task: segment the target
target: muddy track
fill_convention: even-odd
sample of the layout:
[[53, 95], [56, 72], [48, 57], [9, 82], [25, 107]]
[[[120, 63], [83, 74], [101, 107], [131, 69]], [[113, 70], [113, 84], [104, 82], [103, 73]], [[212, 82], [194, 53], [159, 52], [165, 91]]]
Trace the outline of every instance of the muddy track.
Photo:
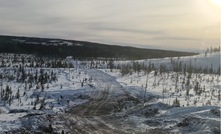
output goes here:
[[121, 125], [125, 127], [126, 125], [129, 130], [132, 127], [121, 120], [108, 118], [113, 110], [111, 106], [109, 106], [113, 104], [111, 103], [116, 103], [113, 94], [118, 90], [122, 90], [120, 95], [124, 95], [127, 93], [122, 89], [121, 84], [117, 82], [115, 78], [101, 71], [97, 70], [91, 70], [87, 72], [94, 78], [97, 83], [103, 83], [94, 87], [98, 88], [97, 89], [96, 91], [92, 93], [88, 102], [70, 109], [68, 111], [66, 114], [62, 114], [54, 120], [63, 120], [60, 125], [64, 125], [70, 133], [77, 134], [124, 134], [129, 133], [128, 131], [124, 130], [121, 129]]
[[[122, 90], [120, 83], [116, 81], [116, 79], [108, 74], [98, 70], [90, 69], [92, 70], [87, 70], [87, 72], [93, 79], [94, 77], [94, 82], [95, 80], [97, 84], [95, 87], [98, 89], [89, 97], [91, 98], [87, 104], [82, 106], [85, 108], [80, 108], [81, 110], [76, 113], [76, 114], [88, 116], [94, 116], [103, 114], [108, 114], [108, 113], [112, 111], [107, 111], [107, 113], [106, 112], [103, 107], [107, 107], [109, 102], [111, 101], [110, 99], [113, 93], [117, 90]], [[103, 112], [105, 113], [102, 113]]]
[[[110, 96], [110, 92], [109, 94], [110, 90], [111, 89], [105, 89], [104, 93], [102, 94], [102, 98], [98, 100], [101, 100], [97, 102], [94, 108], [94, 110], [92, 114], [93, 115], [97, 115], [97, 113], [101, 108], [103, 106], [106, 104], [107, 104], [107, 102]], [[92, 108], [93, 110], [93, 107]]]
[[79, 115], [92, 116], [94, 116], [100, 113], [97, 112], [102, 109], [101, 108], [105, 105], [107, 105], [108, 100], [110, 96], [109, 89], [105, 91], [101, 91], [99, 92], [99, 96], [98, 96], [94, 99], [92, 98], [86, 105], [85, 109], [81, 109], [83, 110], [78, 112], [80, 112]]
[[[121, 125], [116, 125], [117, 124], [112, 122], [114, 121], [104, 117], [97, 117], [99, 116], [88, 117], [70, 114], [66, 114], [64, 115], [60, 115], [55, 118], [53, 126], [57, 128], [57, 131], [61, 130], [65, 130], [65, 132], [68, 132], [72, 134], [125, 134], [130, 132], [123, 130], [119, 129]], [[127, 127], [130, 128], [130, 126]], [[114, 125], [112, 124], [116, 124]]]

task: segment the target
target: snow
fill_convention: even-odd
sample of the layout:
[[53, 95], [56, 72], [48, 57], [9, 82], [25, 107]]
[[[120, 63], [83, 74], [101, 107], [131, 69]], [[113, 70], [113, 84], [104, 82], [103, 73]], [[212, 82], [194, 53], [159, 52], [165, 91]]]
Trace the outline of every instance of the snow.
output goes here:
[[[172, 68], [172, 62], [182, 62], [183, 64], [190, 65], [190, 64], [194, 66], [195, 67], [201, 67], [202, 69], [206, 68], [210, 68], [212, 64], [212, 68], [215, 70], [219, 68], [217, 67], [220, 67], [220, 54], [219, 52], [215, 52], [217, 53], [207, 54], [205, 57], [205, 54], [201, 54], [193, 56], [177, 57], [169, 57], [158, 59], [160, 58], [154, 59], [149, 59], [137, 60], [137, 62], [142, 63], [144, 63], [146, 65], [153, 64], [157, 67], [158, 67], [162, 64], [166, 65], [168, 68]], [[127, 60], [125, 61], [117, 61], [116, 64], [123, 64], [130, 63], [133, 61], [129, 61]]]
[[14, 113], [12, 114], [0, 114], [0, 121], [2, 122], [7, 121], [11, 122], [9, 121], [14, 121], [23, 116], [27, 114], [25, 113]]
[[45, 45], [49, 46], [48, 45], [60, 46], [64, 45], [71, 46], [80, 46], [78, 47], [85, 45], [81, 43], [77, 43], [73, 41], [61, 40], [56, 40], [42, 41], [39, 40], [38, 42], [32, 41], [28, 41], [24, 39], [18, 39], [14, 38], [16, 39], [12, 39], [13, 41], [21, 43], [24, 43], [36, 45], [38, 44]]
[[[183, 80], [186, 76], [183, 74], [179, 74], [177, 86], [176, 88], [175, 80], [177, 73], [173, 72], [162, 73], [155, 76], [153, 71], [148, 74], [148, 82], [147, 79], [147, 74], [143, 71], [129, 75], [122, 76], [119, 70], [115, 69], [111, 70], [106, 68], [106, 63], [98, 67], [103, 69], [89, 69], [90, 61], [80, 61], [72, 60], [72, 58], [68, 58], [68, 61], [72, 63], [75, 67], [70, 69], [66, 68], [42, 68], [49, 72], [53, 70], [57, 75], [58, 79], [50, 83], [49, 84], [49, 88], [45, 88], [43, 93], [40, 91], [33, 88], [26, 91], [26, 95], [21, 95], [21, 100], [14, 99], [11, 105], [5, 104], [1, 101], [0, 114], [0, 133], [6, 130], [15, 129], [20, 127], [20, 119], [23, 119], [27, 115], [33, 112], [33, 103], [38, 94], [40, 99], [45, 98], [46, 108], [44, 111], [34, 111], [37, 113], [44, 113], [51, 114], [64, 113], [67, 108], [72, 107], [86, 103], [92, 98], [99, 98], [99, 94], [98, 91], [106, 91], [115, 96], [126, 93], [141, 100], [145, 97], [154, 99], [143, 104], [144, 107], [152, 106], [150, 107], [159, 109], [159, 113], [155, 116], [151, 117], [139, 116], [135, 114], [128, 116], [126, 121], [134, 123], [136, 127], [140, 129], [141, 132], [145, 132], [149, 129], [157, 128], [160, 126], [154, 126], [151, 124], [159, 124], [163, 127], [168, 129], [173, 128], [171, 131], [181, 133], [187, 133], [191, 127], [177, 128], [176, 124], [181, 122], [188, 117], [192, 117], [197, 120], [189, 120], [191, 125], [194, 121], [199, 121], [195, 129], [201, 130], [202, 133], [211, 132], [211, 130], [206, 128], [202, 129], [203, 125], [199, 123], [204, 121], [207, 127], [217, 126], [217, 122], [220, 122], [221, 120], [218, 116], [211, 112], [211, 109], [220, 109], [220, 102], [218, 99], [218, 94], [221, 84], [221, 79], [219, 75], [211, 74], [199, 74], [193, 73], [190, 82], [192, 86], [189, 92], [189, 97], [186, 96], [186, 87], [182, 88], [183, 84], [182, 85]], [[217, 69], [220, 65], [219, 58], [220, 60], [220, 53], [216, 53], [214, 54], [209, 54], [205, 57], [203, 54], [195, 56], [174, 58], [173, 59], [181, 61], [188, 64], [191, 62], [192, 65], [204, 68], [212, 65], [213, 69]], [[25, 84], [19, 83], [15, 81], [2, 81], [4, 89], [7, 84], [11, 86], [14, 95], [19, 87], [21, 94], [25, 93]], [[150, 62], [158, 66], [163, 63], [171, 67], [171, 58], [165, 58], [163, 59], [157, 59], [139, 60], [138, 62], [143, 62], [148, 65]], [[196, 95], [193, 86], [197, 78], [200, 82], [200, 86], [205, 87], [205, 91], [200, 95]], [[9, 71], [12, 75], [13, 71], [13, 67], [11, 62], [9, 67], [0, 68], [0, 72]], [[170, 107], [176, 98], [179, 100], [181, 107]], [[10, 110], [27, 110], [27, 112], [10, 113]], [[131, 61], [116, 61], [115, 64], [122, 64], [131, 63]], [[33, 70], [31, 71], [39, 70], [39, 68], [34, 69], [26, 68], [27, 71]], [[145, 90], [146, 83], [148, 88]], [[126, 110], [120, 114], [126, 113]], [[179, 88], [179, 92], [175, 91]], [[41, 106], [37, 105], [37, 109]], [[109, 126], [113, 127], [110, 123]], [[84, 82], [82, 87], [82, 81]]]

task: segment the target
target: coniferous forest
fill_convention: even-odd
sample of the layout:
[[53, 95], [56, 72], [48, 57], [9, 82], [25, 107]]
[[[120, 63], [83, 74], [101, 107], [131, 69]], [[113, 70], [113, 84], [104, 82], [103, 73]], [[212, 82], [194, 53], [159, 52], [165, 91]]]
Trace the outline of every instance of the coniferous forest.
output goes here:
[[220, 100], [221, 96], [220, 83], [221, 79], [220, 74], [220, 47], [211, 47], [199, 54], [194, 53], [151, 49], [146, 49], [109, 45], [80, 41], [55, 39], [7, 36], [0, 36], [0, 133], [57, 133], [61, 134], [66, 133], [88, 133], [95, 132], [108, 134], [117, 133], [172, 133], [177, 130], [181, 133], [205, 133], [220, 133]]
[[186, 56], [195, 55], [196, 53], [185, 52], [171, 51], [167, 50], [147, 49], [138, 48], [123, 46], [117, 46], [113, 44], [108, 45], [104, 44], [95, 43], [82, 41], [66, 40], [56, 39], [38, 38], [26, 37], [4, 36], [0, 36], [0, 52], [9, 53], [19, 53], [34, 54], [38, 56], [63, 57], [62, 58], [69, 56], [73, 56], [75, 58], [100, 58], [98, 57], [109, 58], [129, 59], [133, 60], [144, 59], [154, 58], [173, 57]]

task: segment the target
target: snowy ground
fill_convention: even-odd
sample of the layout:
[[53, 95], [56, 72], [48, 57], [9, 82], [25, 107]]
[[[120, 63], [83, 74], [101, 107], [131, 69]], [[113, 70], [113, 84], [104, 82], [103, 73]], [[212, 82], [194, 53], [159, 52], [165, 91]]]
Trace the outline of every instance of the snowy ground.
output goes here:
[[[159, 101], [171, 105], [174, 99], [177, 98], [181, 101], [180, 102], [181, 106], [201, 106], [208, 105], [207, 102], [210, 101], [211, 105], [220, 106], [220, 102], [218, 98], [218, 91], [219, 93], [221, 82], [220, 84], [221, 79], [219, 75], [217, 75], [193, 74], [192, 78], [190, 82], [190, 83], [194, 83], [196, 78], [196, 76], [201, 78], [199, 79], [201, 79], [200, 83], [205, 90], [201, 95], [195, 95], [193, 85], [189, 92], [189, 97], [186, 96], [186, 90], [184, 86], [182, 90], [182, 88], [183, 84], [182, 84], [184, 77], [182, 74], [179, 74], [179, 79], [177, 84], [177, 88], [176, 90], [175, 77], [178, 74], [171, 72], [167, 73], [163, 73], [156, 76], [156, 85], [154, 85], [155, 78], [154, 73], [155, 72], [151, 72], [148, 76], [148, 84], [146, 90], [148, 92], [154, 93], [155, 94], [159, 96]], [[146, 82], [147, 80], [147, 76], [144, 72], [140, 72], [139, 74], [136, 73], [132, 75], [121, 76], [120, 72], [117, 70], [113, 70], [115, 71], [111, 72], [108, 70], [103, 70], [103, 71], [112, 75], [116, 77], [117, 81], [121, 83], [122, 86], [126, 88], [135, 87], [140, 88], [140, 89], [145, 91]], [[175, 91], [179, 89], [179, 92]], [[194, 103], [195, 99], [197, 101]], [[164, 93], [163, 91], [164, 88]]]
[[[147, 75], [145, 72], [133, 73], [129, 75], [122, 76], [119, 70], [115, 69], [90, 69], [79, 61], [71, 61], [75, 67], [70, 69], [66, 68], [44, 68], [45, 70], [52, 71], [57, 74], [57, 81], [50, 82], [48, 87], [43, 91], [33, 88], [29, 90], [25, 90], [25, 84], [14, 81], [2, 81], [3, 89], [7, 85], [11, 86], [14, 96], [19, 88], [21, 96], [19, 100], [14, 98], [11, 105], [0, 102], [0, 133], [6, 132], [17, 133], [33, 133], [34, 131], [47, 132], [48, 126], [51, 124], [54, 131], [59, 132], [63, 131], [73, 133], [152, 133], [206, 133], [220, 133], [220, 104], [219, 95], [221, 80], [220, 75], [210, 74], [197, 74], [193, 73], [190, 80], [189, 95], [186, 95], [186, 88], [182, 83], [187, 81], [186, 76], [181, 73], [170, 72], [154, 75], [154, 70]], [[206, 57], [203, 55], [181, 58], [179, 59], [187, 62], [196, 60], [196, 65], [203, 66], [210, 66], [212, 63], [215, 70], [220, 63], [218, 60], [218, 54], [214, 54]], [[33, 110], [33, 105], [37, 95], [40, 100], [45, 99], [45, 108], [39, 111], [40, 104], [36, 105], [36, 110]], [[199, 95], [195, 94], [194, 87], [198, 80], [203, 92]], [[170, 58], [164, 59], [152, 59], [151, 62], [169, 64]], [[180, 107], [172, 106], [175, 99], [180, 101]], [[7, 67], [5, 68], [0, 68], [1, 73], [11, 67]], [[141, 60], [144, 62], [149, 62], [149, 60]]]
[[[195, 67], [201, 67], [202, 69], [205, 68], [210, 68], [212, 64], [212, 68], [215, 70], [219, 68], [220, 66], [220, 53], [218, 52], [214, 53], [208, 54], [205, 56], [205, 54], [201, 54], [193, 56], [177, 57], [170, 57], [158, 59], [151, 59], [137, 60], [137, 62], [146, 64], [147, 66], [150, 62], [151, 63], [158, 67], [162, 64], [166, 65], [168, 67], [172, 68], [172, 64], [175, 62], [181, 62], [187, 65], [193, 65]], [[121, 64], [130, 63], [133, 61], [118, 61], [117, 64]]]

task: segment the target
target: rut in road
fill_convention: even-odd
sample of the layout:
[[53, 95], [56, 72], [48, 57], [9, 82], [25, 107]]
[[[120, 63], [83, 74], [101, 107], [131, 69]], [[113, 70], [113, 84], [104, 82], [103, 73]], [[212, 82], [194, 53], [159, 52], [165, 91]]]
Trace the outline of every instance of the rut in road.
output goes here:
[[61, 120], [65, 120], [65, 126], [74, 133], [79, 134], [85, 133], [86, 134], [113, 134], [111, 133], [120, 134], [125, 134], [129, 132], [126, 130], [121, 130], [120, 126], [127, 126], [128, 130], [132, 127], [130, 125], [122, 123], [124, 121], [119, 121], [119, 125], [116, 121], [116, 119], [109, 119], [108, 117], [111, 113], [113, 110], [113, 102], [115, 106], [117, 104], [116, 99], [126, 94], [126, 93], [123, 89], [120, 83], [116, 81], [116, 79], [108, 74], [99, 70], [90, 69], [92, 70], [87, 70], [87, 74], [91, 76], [95, 82], [96, 83], [95, 87], [97, 90], [92, 93], [88, 102], [72, 108], [70, 108], [66, 114], [62, 115], [63, 116]]
[[[97, 90], [95, 91], [94, 92], [90, 97], [91, 98], [87, 104], [80, 106], [82, 108], [78, 108], [81, 109], [76, 113], [75, 111], [75, 115], [76, 114], [83, 116], [83, 115], [88, 116], [101, 115], [105, 114], [109, 114], [111, 111], [111, 109], [104, 109], [108, 107], [112, 95], [119, 93], [126, 93], [121, 89], [123, 89], [120, 83], [116, 81], [116, 79], [112, 76], [102, 71], [94, 69], [91, 69], [86, 71], [86, 73], [92, 77], [96, 84], [95, 86]], [[82, 71], [84, 71], [83, 69]]]

